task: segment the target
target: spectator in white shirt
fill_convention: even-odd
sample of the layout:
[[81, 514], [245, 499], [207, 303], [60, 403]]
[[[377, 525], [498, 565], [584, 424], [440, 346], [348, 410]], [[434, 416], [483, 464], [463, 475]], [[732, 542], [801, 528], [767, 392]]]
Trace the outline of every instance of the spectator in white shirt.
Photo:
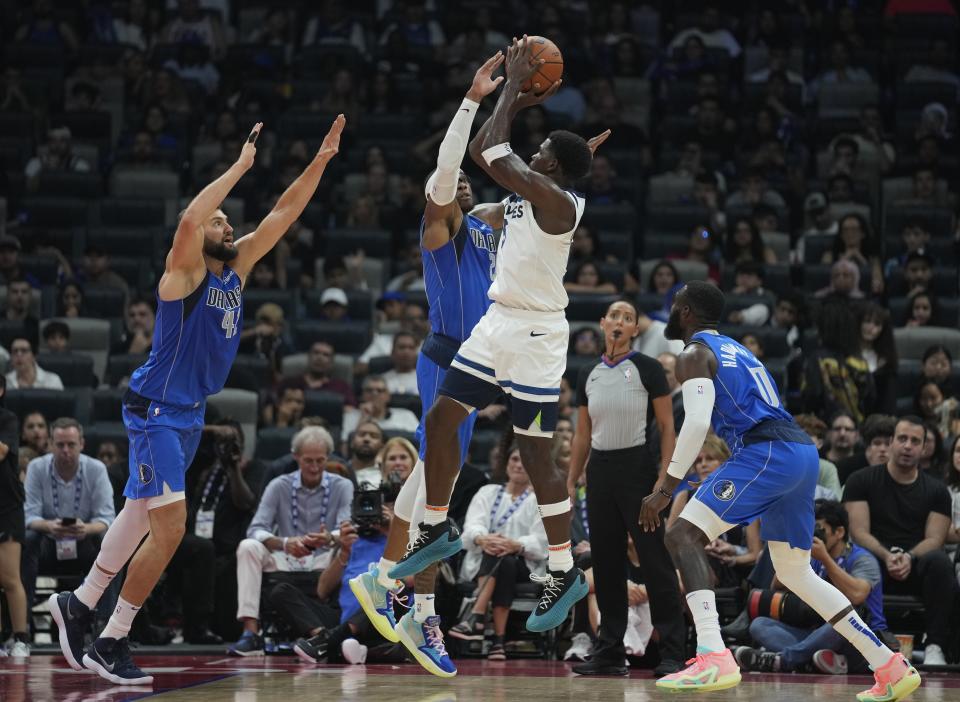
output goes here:
[[487, 607], [492, 601], [494, 635], [488, 656], [492, 660], [505, 660], [503, 641], [509, 612], [518, 582], [525, 582], [531, 574], [543, 575], [546, 563], [548, 544], [535, 496], [516, 444], [505, 452], [505, 465], [497, 466], [506, 476], [506, 484], [492, 484], [481, 487], [471, 501], [465, 520], [462, 539], [466, 553], [461, 569], [461, 579], [472, 580], [479, 577], [477, 598], [469, 618], [450, 629], [450, 636], [467, 640], [483, 637]]
[[419, 344], [413, 334], [409, 332], [398, 332], [394, 336], [391, 354], [393, 368], [382, 376], [385, 381], [390, 392], [396, 394], [418, 394], [416, 371], [418, 348]]
[[386, 382], [382, 376], [372, 375], [365, 378], [363, 382], [359, 408], [345, 410], [343, 418], [342, 436], [347, 437], [355, 430], [360, 422], [366, 420], [373, 420], [385, 431], [394, 431], [415, 432], [419, 423], [417, 416], [411, 410], [400, 408], [393, 408], [389, 406], [391, 394]]
[[13, 339], [11, 347], [11, 364], [13, 369], [6, 374], [7, 389], [44, 389], [63, 390], [64, 386], [60, 377], [55, 373], [46, 371], [37, 365], [33, 342], [22, 337]]

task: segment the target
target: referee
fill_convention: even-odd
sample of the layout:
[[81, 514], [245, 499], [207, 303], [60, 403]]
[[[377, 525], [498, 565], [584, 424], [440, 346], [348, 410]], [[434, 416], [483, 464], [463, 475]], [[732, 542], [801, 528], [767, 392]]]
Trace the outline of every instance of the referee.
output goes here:
[[568, 485], [572, 492], [587, 462], [587, 512], [596, 595], [601, 617], [597, 643], [589, 662], [574, 666], [574, 672], [586, 675], [626, 675], [624, 639], [628, 615], [627, 576], [628, 572], [627, 535], [632, 536], [649, 596], [653, 624], [659, 633], [661, 662], [656, 671], [659, 676], [679, 670], [684, 659], [685, 621], [675, 567], [664, 544], [663, 526], [652, 532], [645, 532], [638, 526], [642, 499], [651, 492], [658, 478], [655, 454], [646, 444], [650, 405], [659, 428], [662, 473], [674, 451], [675, 437], [671, 398], [664, 370], [655, 359], [630, 349], [637, 332], [638, 309], [632, 302], [623, 300], [612, 303], [600, 323], [605, 339], [605, 353], [595, 365], [583, 367], [578, 380], [578, 419], [572, 447]]

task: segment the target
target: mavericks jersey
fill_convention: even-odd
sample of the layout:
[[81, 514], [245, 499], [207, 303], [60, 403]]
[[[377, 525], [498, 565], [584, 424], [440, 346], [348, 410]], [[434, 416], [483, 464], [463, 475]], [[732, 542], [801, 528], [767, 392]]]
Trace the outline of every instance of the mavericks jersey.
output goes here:
[[[497, 244], [492, 227], [475, 217], [465, 213], [458, 231], [446, 244], [431, 252], [421, 246], [425, 286], [429, 307], [429, 317], [432, 332], [463, 342], [490, 305], [488, 291], [495, 272]], [[420, 234], [422, 243], [423, 223], [421, 219]]]
[[563, 282], [567, 267], [573, 234], [583, 214], [586, 200], [580, 195], [566, 190], [575, 208], [575, 221], [572, 229], [567, 233], [555, 235], [545, 233], [535, 220], [532, 203], [514, 193], [505, 201], [504, 230], [497, 252], [496, 277], [489, 291], [490, 298], [499, 304], [512, 308], [548, 312], [561, 312], [567, 307], [568, 297]]
[[197, 406], [209, 396], [222, 389], [237, 353], [242, 325], [242, 304], [240, 277], [225, 264], [221, 278], [209, 271], [197, 289], [181, 300], [163, 301], [157, 296], [157, 310], [152, 349], [147, 362], [132, 374], [129, 386], [131, 390], [151, 400], [183, 407]]
[[729, 337], [702, 331], [693, 335], [690, 343], [697, 342], [709, 347], [717, 358], [718, 366], [714, 382], [716, 399], [711, 421], [715, 433], [725, 441], [734, 452], [743, 445], [742, 437], [750, 430], [762, 422], [770, 420], [783, 420], [793, 423], [793, 418], [782, 406], [776, 384], [764, 366], [748, 349]]

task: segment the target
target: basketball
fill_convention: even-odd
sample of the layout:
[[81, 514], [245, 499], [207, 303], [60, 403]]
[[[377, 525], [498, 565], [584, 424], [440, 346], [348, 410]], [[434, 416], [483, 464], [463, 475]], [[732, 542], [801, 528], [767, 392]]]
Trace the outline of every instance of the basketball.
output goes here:
[[559, 48], [549, 39], [539, 36], [533, 36], [528, 38], [532, 45], [532, 55], [534, 59], [542, 59], [544, 62], [533, 76], [520, 87], [523, 92], [528, 92], [532, 90], [539, 95], [547, 90], [563, 76], [563, 59]]

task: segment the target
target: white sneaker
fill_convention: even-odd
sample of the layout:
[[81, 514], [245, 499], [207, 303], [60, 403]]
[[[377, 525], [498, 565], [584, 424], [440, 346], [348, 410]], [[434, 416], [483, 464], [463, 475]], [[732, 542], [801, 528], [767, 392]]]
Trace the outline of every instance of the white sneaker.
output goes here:
[[27, 643], [16, 641], [9, 650], [9, 656], [13, 658], [30, 658], [30, 647]]
[[360, 643], [354, 638], [348, 638], [341, 643], [341, 652], [348, 663], [355, 665], [363, 664], [366, 660], [368, 648]]
[[945, 666], [947, 663], [942, 650], [939, 645], [927, 643], [924, 652], [924, 665], [931, 666]]
[[569, 660], [573, 659], [581, 661], [585, 661], [590, 652], [592, 647], [592, 643], [588, 634], [584, 633], [578, 633], [573, 636], [571, 645], [564, 655], [564, 660]]

